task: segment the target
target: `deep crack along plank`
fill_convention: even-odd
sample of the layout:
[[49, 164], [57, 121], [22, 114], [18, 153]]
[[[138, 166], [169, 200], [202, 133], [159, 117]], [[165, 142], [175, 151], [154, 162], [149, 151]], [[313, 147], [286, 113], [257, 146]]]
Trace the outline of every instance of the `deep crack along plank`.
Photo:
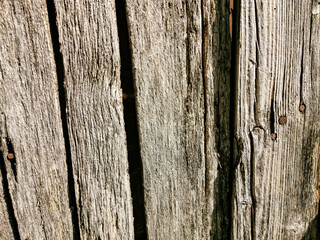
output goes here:
[[71, 157], [74, 169], [75, 190], [79, 216], [81, 237], [85, 239], [133, 239], [133, 219], [128, 168], [128, 164], [121, 92], [120, 85], [120, 57], [115, 8], [115, 2], [111, 0], [98, 1], [84, 0], [75, 1], [71, 0], [62, 1], [56, 0], [57, 21], [65, 74], [65, 83], [68, 126], [71, 150]]
[[[228, 154], [225, 150], [230, 147], [228, 133], [229, 91], [226, 87], [229, 82], [230, 38], [228, 26], [228, 1], [206, 1], [202, 6], [200, 1], [154, 1], [145, 0], [139, 1], [127, 0], [127, 9], [129, 30], [132, 53], [133, 71], [136, 93], [139, 130], [144, 179], [146, 218], [149, 239], [209, 239], [211, 228], [216, 240], [228, 234], [225, 219], [228, 215], [227, 198]], [[223, 171], [219, 172], [216, 151], [217, 144], [221, 149]], [[216, 143], [215, 134], [224, 135], [222, 145]], [[214, 125], [221, 120], [222, 132], [216, 133]], [[227, 114], [218, 120], [214, 118], [214, 111]], [[218, 94], [223, 94], [220, 100], [222, 108], [218, 110]], [[219, 60], [225, 64], [222, 68], [218, 64]], [[219, 50], [218, 45], [212, 46], [218, 42], [221, 44]], [[220, 83], [221, 92], [217, 89]], [[214, 185], [219, 186], [213, 190]], [[221, 23], [222, 27], [216, 25]]]
[[[319, 1], [290, 0], [284, 1], [251, 0], [241, 1], [240, 10], [240, 22], [238, 68], [236, 103], [236, 139], [235, 144], [236, 154], [235, 158], [236, 163], [234, 203], [232, 219], [233, 223], [232, 239], [300, 239], [310, 237], [316, 230], [316, 217], [318, 213], [319, 194], [318, 189], [320, 181], [319, 175], [320, 153], [320, 83], [319, 79], [320, 59], [320, 8]], [[280, 117], [286, 117], [286, 124], [281, 124]], [[305, 107], [305, 112], [298, 110], [303, 103]]]
[[[0, 239], [14, 239], [13, 231], [12, 226], [10, 220], [7, 202], [6, 203], [6, 198], [5, 191], [3, 187], [3, 176], [1, 170], [0, 172], [0, 224]], [[0, 157], [1, 159], [1, 155]], [[1, 165], [1, 161], [0, 163]]]
[[[1, 153], [5, 164], [1, 163], [2, 174], [6, 170], [7, 176], [1, 174], [3, 178], [7, 177], [14, 212], [9, 212], [11, 218], [16, 218], [21, 239], [72, 239], [73, 231], [68, 195], [68, 180], [65, 151], [58, 97], [57, 79], [50, 33], [46, 3], [44, 0], [22, 1], [2, 0], [0, 4], [0, 110]], [[0, 194], [0, 212], [8, 212], [9, 196], [3, 198], [4, 180], [1, 179], [2, 188]], [[0, 237], [7, 233], [3, 239], [14, 239], [9, 237], [11, 231], [6, 222], [0, 222]], [[15, 158], [11, 160], [7, 159], [8, 153], [14, 153]], [[1, 214], [1, 218], [6, 218], [6, 214]], [[5, 206], [3, 200], [7, 201]]]

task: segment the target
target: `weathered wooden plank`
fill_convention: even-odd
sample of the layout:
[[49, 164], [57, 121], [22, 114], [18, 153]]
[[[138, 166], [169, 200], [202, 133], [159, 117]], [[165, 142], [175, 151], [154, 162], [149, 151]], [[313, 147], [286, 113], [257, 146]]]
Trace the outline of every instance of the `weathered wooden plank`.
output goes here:
[[[229, 83], [230, 39], [228, 26], [229, 4], [225, 1], [205, 1], [202, 6], [200, 1], [138, 1], [127, 0], [127, 9], [133, 64], [133, 73], [135, 82], [141, 154], [143, 164], [147, 228], [149, 239], [208, 239], [213, 224], [212, 234], [218, 239], [227, 234], [221, 224], [227, 216], [227, 195], [221, 192], [227, 192], [228, 163], [229, 158], [226, 150], [230, 148], [229, 137], [229, 91], [227, 87]], [[216, 147], [221, 150], [222, 172], [218, 171]], [[214, 114], [227, 113], [219, 119], [215, 119]], [[216, 134], [215, 124], [220, 124], [219, 129]], [[223, 138], [221, 146], [216, 136]], [[220, 104], [222, 108], [214, 108]], [[214, 185], [219, 187], [213, 189]]]
[[[0, 165], [8, 172], [6, 177], [14, 211], [10, 217], [16, 219], [18, 224], [18, 230], [22, 239], [71, 239], [73, 234], [70, 209], [69, 210], [67, 167], [58, 98], [57, 79], [50, 34], [46, 4], [44, 0], [24, 1], [9, 1], [5, 0], [0, 2], [0, 100], [1, 152], [6, 166]], [[1, 226], [5, 227], [9, 238], [10, 228], [1, 222]], [[10, 160], [7, 157], [8, 153], [14, 153], [14, 159]], [[1, 204], [1, 212], [8, 212], [8, 209]], [[1, 201], [5, 200], [1, 196]]]
[[319, 60], [320, 40], [319, 1], [306, 1], [300, 0], [280, 1], [253, 0], [240, 2], [240, 22], [238, 67], [236, 103], [236, 140], [235, 144], [236, 156], [235, 188], [232, 219], [233, 223], [232, 239], [300, 239], [304, 236], [309, 236], [310, 227], [318, 212], [319, 194], [317, 190], [319, 183], [320, 103]]
[[126, 138], [124, 126], [121, 91], [120, 86], [120, 57], [115, 8], [114, 0], [96, 1], [84, 0], [74, 1], [68, 0], [66, 1], [55, 1], [57, 14], [57, 20], [65, 77], [65, 81], [67, 116], [71, 151], [71, 157], [74, 169], [75, 190], [79, 216], [81, 237], [85, 239], [133, 239], [133, 220], [128, 169], [128, 162], [126, 148]]

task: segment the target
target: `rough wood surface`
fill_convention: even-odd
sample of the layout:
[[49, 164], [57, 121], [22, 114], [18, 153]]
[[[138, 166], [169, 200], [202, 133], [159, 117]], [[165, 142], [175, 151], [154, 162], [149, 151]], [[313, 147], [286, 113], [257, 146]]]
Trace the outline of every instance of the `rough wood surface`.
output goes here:
[[120, 60], [115, 8], [114, 0], [98, 1], [83, 0], [77, 1], [68, 0], [64, 2], [57, 0], [56, 4], [57, 18], [65, 78], [67, 116], [72, 160], [81, 236], [84, 239], [133, 239], [133, 220], [128, 169], [128, 164], [122, 105], [122, 96], [120, 86]]
[[[25, 1], [11, 0], [0, 1], [0, 114], [1, 152], [3, 159], [1, 163], [2, 173], [6, 170], [7, 176], [1, 175], [7, 178], [10, 197], [1, 198], [0, 203], [1, 212], [6, 212], [10, 198], [14, 209], [14, 213], [9, 212], [11, 218], [15, 218], [18, 223], [18, 229], [21, 239], [72, 239], [73, 231], [69, 206], [66, 158], [59, 106], [56, 71], [53, 54], [46, 6], [46, 2], [42, 0]], [[1, 221], [0, 233], [6, 237], [2, 239], [14, 239], [10, 235], [11, 229], [8, 225], [8, 220]], [[7, 157], [8, 153], [14, 153], [14, 159], [10, 160]], [[6, 214], [1, 215], [1, 219], [6, 218]], [[4, 207], [3, 200], [8, 201]], [[6, 182], [2, 179], [2, 183]]]
[[[314, 231], [310, 227], [313, 223], [318, 213], [319, 194], [318, 190], [319, 180], [320, 109], [320, 83], [319, 79], [320, 29], [319, 1], [305, 1], [301, 0], [279, 1], [254, 0], [241, 2], [240, 9], [240, 23], [236, 102], [235, 179], [232, 221], [233, 220], [232, 239], [299, 239], [310, 237], [309, 231]], [[301, 111], [301, 104], [305, 104], [305, 111]], [[280, 118], [286, 116], [286, 123], [282, 120]]]
[[[189, 1], [127, 0], [126, 5], [135, 92], [132, 102], [136, 100], [139, 137], [143, 167], [144, 198], [147, 234], [149, 239], [313, 239], [320, 239], [319, 215], [320, 178], [320, 4], [318, 0], [297, 0], [277, 1], [259, 0], [237, 1], [227, 0]], [[134, 239], [133, 214], [129, 181], [127, 148], [120, 82], [120, 67], [128, 71], [129, 66], [121, 66], [115, 0], [53, 0], [0, 0], [0, 239], [78, 239], [78, 235], [83, 239]], [[136, 232], [143, 231], [143, 226], [142, 211], [137, 215]], [[69, 181], [74, 179], [75, 201]], [[229, 7], [234, 8], [237, 14], [229, 16]], [[72, 213], [74, 201], [79, 219]], [[231, 51], [231, 35], [235, 41]], [[128, 79], [123, 79], [123, 85], [128, 84]], [[127, 24], [118, 24], [120, 29]], [[135, 173], [130, 176], [138, 180]], [[240, 21], [231, 23], [232, 18]]]
[[[147, 228], [149, 239], [208, 239], [210, 235], [211, 223], [215, 226], [212, 234], [217, 238], [225, 233], [220, 224], [227, 215], [227, 202], [226, 195], [220, 191], [227, 192], [226, 175], [218, 172], [218, 165], [215, 136], [219, 135], [226, 140], [227, 144], [221, 147], [224, 172], [228, 174], [228, 154], [225, 150], [228, 144], [228, 112], [229, 96], [226, 87], [229, 81], [228, 72], [230, 54], [224, 55], [230, 51], [228, 12], [229, 6], [227, 1], [209, 1], [201, 5], [201, 1], [194, 2], [186, 1], [137, 1], [127, 0], [127, 7], [128, 20], [132, 52], [133, 70], [136, 92], [138, 121], [140, 138], [141, 154], [143, 164]], [[226, 112], [227, 115], [216, 121], [227, 120], [220, 127], [227, 126], [219, 133], [215, 132], [215, 112]], [[220, 110], [214, 109], [218, 99], [218, 94], [227, 93], [219, 99], [227, 99]], [[219, 60], [226, 64], [222, 67], [218, 67]], [[221, 209], [213, 213], [213, 206]], [[217, 47], [221, 43], [221, 52]], [[217, 89], [220, 83], [221, 91]], [[227, 31], [220, 34], [222, 29]], [[214, 190], [213, 185], [219, 186]], [[225, 24], [221, 28], [218, 24]]]

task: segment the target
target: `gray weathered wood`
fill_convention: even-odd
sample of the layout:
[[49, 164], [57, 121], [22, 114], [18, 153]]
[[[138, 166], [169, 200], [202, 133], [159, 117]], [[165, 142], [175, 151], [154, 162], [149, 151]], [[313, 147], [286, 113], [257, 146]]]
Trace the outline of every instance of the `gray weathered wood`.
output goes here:
[[[228, 215], [226, 194], [228, 186], [227, 182], [229, 157], [227, 149], [230, 149], [228, 133], [229, 91], [227, 87], [229, 83], [230, 38], [228, 26], [228, 1], [206, 1], [201, 6], [201, 1], [194, 2], [176, 1], [139, 1], [127, 0], [127, 7], [137, 104], [137, 110], [144, 178], [146, 217], [149, 239], [209, 239], [211, 227], [212, 233], [216, 238], [226, 236], [227, 229], [222, 230], [222, 223]], [[222, 171], [218, 171], [217, 145], [221, 151]], [[218, 94], [225, 94], [220, 99], [221, 108], [217, 111]], [[216, 132], [215, 125], [220, 122], [221, 132]], [[216, 120], [214, 114], [227, 113]], [[220, 145], [216, 136], [223, 138], [224, 142]]]
[[[252, 0], [240, 2], [240, 23], [236, 102], [236, 115], [235, 168], [236, 166], [232, 222], [233, 220], [232, 239], [300, 239], [309, 235], [310, 226], [318, 213], [319, 194], [317, 190], [319, 185], [320, 107], [320, 83], [319, 79], [320, 57], [320, 28], [319, 1], [311, 1], [297, 0], [283, 1]], [[279, 122], [280, 116], [286, 116], [288, 122], [282, 126]], [[307, 107], [304, 113], [300, 112], [299, 107], [302, 103]], [[278, 135], [274, 142], [271, 137], [272, 132]]]
[[[57, 80], [49, 27], [46, 5], [44, 0], [25, 1], [11, 0], [0, 1], [0, 113], [1, 151], [5, 164], [6, 171], [10, 194], [14, 209], [14, 217], [16, 218], [21, 239], [71, 239], [73, 234], [68, 196], [68, 188], [66, 159], [59, 106], [57, 86]], [[0, 235], [9, 240], [11, 231], [7, 220], [1, 221]], [[8, 138], [12, 143], [15, 155], [15, 164], [7, 159], [8, 150], [12, 152]], [[8, 211], [1, 191], [0, 213]], [[1, 214], [1, 218], [6, 218], [6, 214]]]
[[69, 0], [63, 1], [56, 0], [57, 21], [65, 74], [66, 103], [72, 162], [74, 169], [74, 177], [81, 235], [82, 239], [133, 239], [133, 220], [128, 169], [128, 164], [122, 105], [122, 96], [120, 86], [120, 60], [115, 8], [114, 0], [96, 1], [85, 0], [75, 1]]

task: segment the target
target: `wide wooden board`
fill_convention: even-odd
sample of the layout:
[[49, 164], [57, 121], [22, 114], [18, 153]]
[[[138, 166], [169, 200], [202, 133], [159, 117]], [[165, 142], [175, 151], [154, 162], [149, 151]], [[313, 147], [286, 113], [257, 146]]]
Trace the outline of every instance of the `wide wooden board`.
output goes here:
[[85, 0], [75, 1], [63, 1], [55, 0], [60, 43], [64, 69], [67, 119], [72, 163], [74, 176], [76, 197], [79, 218], [80, 232], [82, 239], [133, 239], [133, 220], [127, 157], [126, 139], [123, 116], [122, 97], [120, 86], [120, 58], [115, 6], [114, 0], [96, 1]]
[[320, 104], [319, 58], [320, 42], [319, 1], [306, 1], [300, 0], [278, 1], [255, 0], [257, 1], [242, 1], [239, 7], [240, 15], [240, 26], [238, 48], [238, 58], [236, 102], [235, 143], [235, 178], [232, 221], [232, 239], [300, 239], [311, 234], [307, 231], [314, 231], [311, 227], [318, 213], [319, 201], [319, 184]]
[[[44, 0], [8, 1], [0, 1], [0, 116], [1, 150], [3, 161], [1, 161], [2, 176], [2, 190], [7, 189], [8, 194], [1, 199], [0, 212], [8, 212], [0, 216], [3, 218], [10, 215], [11, 221], [16, 220], [17, 226], [13, 231], [23, 239], [71, 239], [73, 235], [73, 230], [69, 205], [68, 186], [68, 178], [66, 158], [59, 105], [56, 71], [52, 48], [46, 3]], [[7, 226], [7, 220], [1, 222], [0, 235], [6, 234], [4, 239], [10, 239], [11, 228]], [[14, 153], [14, 160], [7, 159], [9, 153]], [[11, 203], [14, 211], [9, 211]], [[11, 223], [14, 229], [15, 224]], [[6, 205], [2, 204], [6, 200]], [[6, 176], [2, 174], [6, 172]]]
[[[229, 136], [229, 91], [227, 87], [229, 83], [230, 59], [230, 36], [228, 26], [229, 6], [227, 1], [205, 1], [202, 6], [200, 1], [138, 1], [127, 0], [128, 24], [132, 54], [133, 74], [135, 83], [139, 132], [143, 167], [147, 231], [150, 239], [209, 239], [210, 233], [217, 239], [227, 235], [228, 201], [227, 202], [229, 158], [227, 149], [230, 149]], [[218, 132], [214, 126], [220, 123]], [[214, 115], [224, 114], [219, 119]], [[217, 146], [222, 153], [217, 154]], [[218, 165], [218, 156], [222, 158]]]

